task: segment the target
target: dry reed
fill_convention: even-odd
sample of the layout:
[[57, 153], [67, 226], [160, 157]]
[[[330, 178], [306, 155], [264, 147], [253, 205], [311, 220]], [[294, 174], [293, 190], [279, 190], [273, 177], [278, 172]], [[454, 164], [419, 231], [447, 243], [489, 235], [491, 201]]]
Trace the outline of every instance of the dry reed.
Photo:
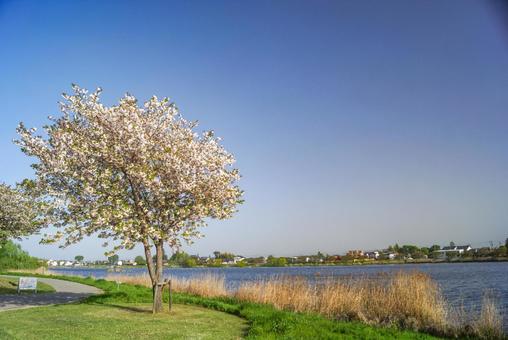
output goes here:
[[[469, 322], [463, 317], [457, 319], [458, 312], [449, 306], [436, 283], [426, 274], [419, 272], [399, 272], [392, 274], [382, 274], [374, 276], [323, 279], [313, 282], [301, 277], [277, 277], [245, 283], [233, 291], [228, 292], [226, 288], [224, 278], [216, 275], [208, 274], [190, 279], [172, 278], [172, 286], [175, 292], [188, 293], [208, 297], [230, 296], [242, 301], [270, 304], [277, 308], [297, 312], [312, 312], [321, 314], [329, 318], [340, 320], [356, 320], [372, 325], [392, 326], [438, 334], [453, 336], [471, 336], [488, 339], [503, 338], [502, 318], [493, 300], [485, 297], [481, 313], [475, 321]], [[136, 276], [110, 275], [106, 279], [152, 287], [149, 275]]]
[[[207, 297], [220, 297], [228, 295], [225, 285], [224, 278], [216, 275], [206, 274], [201, 276], [193, 278], [177, 278], [171, 277], [172, 288], [174, 292], [185, 293]], [[105, 278], [108, 280], [117, 281], [124, 283], [134, 284], [151, 287], [151, 281], [148, 274], [135, 276], [122, 275], [118, 275], [109, 275]]]
[[277, 308], [301, 312], [307, 311], [319, 313], [330, 318], [345, 320], [359, 320], [365, 323], [383, 325], [392, 325], [419, 330], [432, 330], [436, 328], [442, 329], [443, 322], [446, 318], [446, 306], [437, 285], [426, 275], [421, 273], [398, 273], [392, 276], [385, 275], [372, 278], [364, 277], [357, 279], [329, 279], [312, 285], [305, 278], [285, 278], [244, 284], [236, 291], [235, 296], [239, 299], [253, 302], [273, 304]]
[[483, 299], [482, 308], [478, 319], [474, 321], [472, 326], [474, 335], [481, 339], [500, 339], [504, 336], [503, 331], [503, 326], [502, 317], [496, 304], [494, 300], [490, 295], [491, 294], [486, 294]]

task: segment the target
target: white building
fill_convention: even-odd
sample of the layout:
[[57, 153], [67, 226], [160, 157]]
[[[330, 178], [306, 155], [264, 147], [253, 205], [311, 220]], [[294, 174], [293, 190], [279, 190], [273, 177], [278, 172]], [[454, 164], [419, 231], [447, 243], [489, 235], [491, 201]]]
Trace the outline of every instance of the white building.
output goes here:
[[380, 255], [381, 254], [377, 251], [373, 251], [371, 252], [365, 252], [364, 254], [367, 258], [372, 259], [378, 259]]
[[386, 255], [389, 260], [394, 260], [397, 256], [397, 254], [395, 253], [387, 253]]
[[239, 262], [243, 261], [246, 259], [242, 256], [235, 256], [233, 260], [233, 261], [235, 264]]
[[461, 255], [465, 252], [472, 250], [471, 246], [470, 245], [466, 245], [464, 246], [450, 246], [444, 247], [440, 250], [438, 250], [434, 251], [435, 256], [439, 258], [445, 258], [449, 255]]

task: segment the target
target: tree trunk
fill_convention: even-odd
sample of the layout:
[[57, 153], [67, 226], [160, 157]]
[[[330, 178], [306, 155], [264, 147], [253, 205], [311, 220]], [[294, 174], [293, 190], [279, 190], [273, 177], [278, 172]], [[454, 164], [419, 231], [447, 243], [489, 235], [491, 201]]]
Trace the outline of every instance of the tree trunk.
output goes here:
[[159, 313], [163, 311], [163, 298], [162, 294], [163, 286], [163, 244], [162, 240], [155, 241], [156, 249], [156, 262], [155, 273], [156, 283], [154, 287], [153, 300], [153, 313]]
[[162, 295], [163, 289], [163, 285], [161, 284], [157, 284], [154, 288], [153, 306], [152, 311], [154, 314], [163, 312], [163, 298], [162, 300], [163, 294]]
[[145, 250], [145, 254], [149, 275], [151, 279], [153, 296], [153, 306], [152, 310], [153, 314], [162, 312], [163, 310], [162, 292], [163, 288], [163, 272], [162, 274], [163, 264], [162, 262], [163, 258], [163, 242], [159, 240], [155, 240], [156, 252], [156, 258], [155, 265], [153, 260], [149, 242], [147, 241], [143, 242]]
[[153, 260], [149, 241], [145, 240], [143, 243], [144, 247], [146, 262], [149, 274], [152, 284], [153, 286], [156, 281], [155, 278], [155, 273]]

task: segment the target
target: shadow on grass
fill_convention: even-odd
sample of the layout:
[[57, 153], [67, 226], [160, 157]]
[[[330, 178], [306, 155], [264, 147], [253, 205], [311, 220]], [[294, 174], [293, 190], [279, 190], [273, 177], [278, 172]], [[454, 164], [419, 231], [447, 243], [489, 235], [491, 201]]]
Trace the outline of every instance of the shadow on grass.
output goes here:
[[0, 295], [0, 310], [15, 309], [25, 307], [30, 307], [60, 304], [65, 304], [78, 301], [87, 298], [90, 294], [79, 293], [62, 292], [58, 293], [38, 294], [10, 294]]
[[109, 303], [105, 303], [100, 305], [105, 306], [116, 308], [123, 310], [134, 312], [142, 313], [147, 314], [152, 314], [152, 311], [153, 310], [140, 307], [123, 305]]

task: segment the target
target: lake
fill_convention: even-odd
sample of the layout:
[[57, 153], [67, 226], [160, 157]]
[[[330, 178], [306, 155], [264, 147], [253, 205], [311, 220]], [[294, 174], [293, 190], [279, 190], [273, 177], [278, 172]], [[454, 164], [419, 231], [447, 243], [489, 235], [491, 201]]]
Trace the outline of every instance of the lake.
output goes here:
[[[220, 268], [165, 268], [164, 274], [179, 278], [189, 278], [210, 273], [224, 277], [228, 288], [235, 288], [244, 282], [269, 278], [273, 276], [288, 275], [303, 276], [313, 280], [325, 277], [333, 277], [363, 275], [369, 275], [386, 272], [407, 271], [412, 271], [416, 270], [427, 273], [439, 284], [446, 299], [454, 306], [463, 306], [467, 309], [476, 310], [480, 304], [484, 293], [488, 292], [494, 296], [503, 315], [505, 329], [508, 329], [508, 262], [488, 262], [486, 263], [459, 263], [372, 265], [342, 266], [269, 267], [237, 268], [230, 267]], [[65, 275], [92, 276], [102, 278], [110, 274], [106, 268], [93, 268], [51, 268], [51, 270]], [[147, 273], [146, 268], [123, 267], [121, 275], [139, 275]]]

